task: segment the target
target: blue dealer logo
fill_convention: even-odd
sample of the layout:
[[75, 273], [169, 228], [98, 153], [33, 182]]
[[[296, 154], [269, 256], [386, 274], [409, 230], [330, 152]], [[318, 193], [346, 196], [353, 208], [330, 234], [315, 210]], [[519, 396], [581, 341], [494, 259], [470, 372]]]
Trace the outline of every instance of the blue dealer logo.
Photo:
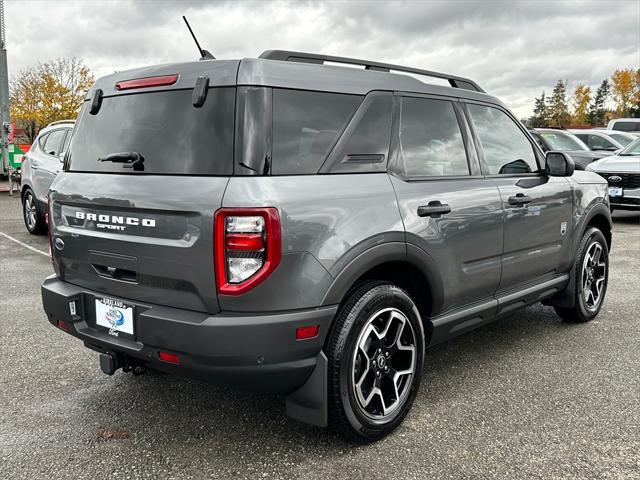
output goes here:
[[114, 328], [123, 325], [125, 320], [123, 314], [118, 310], [111, 308], [105, 313], [105, 318], [108, 323]]

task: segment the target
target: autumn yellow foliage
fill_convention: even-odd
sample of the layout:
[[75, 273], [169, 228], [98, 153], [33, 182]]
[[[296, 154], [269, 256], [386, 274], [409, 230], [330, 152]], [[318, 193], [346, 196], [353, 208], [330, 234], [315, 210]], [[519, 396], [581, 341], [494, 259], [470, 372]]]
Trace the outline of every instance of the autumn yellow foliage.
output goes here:
[[63, 58], [41, 64], [21, 72], [17, 77], [11, 79], [10, 86], [10, 102], [11, 118], [21, 127], [25, 129], [30, 142], [33, 142], [38, 132], [41, 128], [54, 121], [76, 118], [80, 110], [86, 93], [94, 81], [94, 77], [88, 68], [78, 58]]

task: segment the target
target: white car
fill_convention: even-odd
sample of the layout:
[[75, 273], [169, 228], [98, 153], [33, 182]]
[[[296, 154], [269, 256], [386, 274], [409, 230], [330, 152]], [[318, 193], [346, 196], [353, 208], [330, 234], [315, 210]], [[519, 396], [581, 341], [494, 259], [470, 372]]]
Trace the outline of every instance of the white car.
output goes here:
[[23, 158], [21, 180], [21, 194], [23, 209], [23, 215], [26, 228], [32, 234], [41, 234], [47, 231], [45, 216], [49, 188], [62, 166], [63, 157], [68, 148], [74, 125], [74, 121], [68, 120], [51, 123], [40, 131], [30, 150]]
[[636, 136], [640, 136], [640, 118], [619, 118], [609, 121], [607, 128], [609, 130], [614, 130], [626, 132], [632, 134]]
[[571, 129], [570, 131], [587, 145], [591, 151], [614, 151], [621, 150], [636, 139], [636, 137], [627, 133], [613, 130], [583, 129]]
[[616, 155], [605, 157], [588, 165], [586, 169], [597, 173], [608, 180], [609, 188], [609, 192], [611, 209], [640, 210], [640, 138], [637, 139]]

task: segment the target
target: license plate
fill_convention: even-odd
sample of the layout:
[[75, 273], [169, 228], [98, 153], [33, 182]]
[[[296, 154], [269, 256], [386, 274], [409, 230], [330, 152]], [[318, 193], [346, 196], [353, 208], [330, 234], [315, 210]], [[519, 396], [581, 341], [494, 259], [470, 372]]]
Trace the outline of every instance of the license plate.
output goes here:
[[623, 188], [621, 187], [609, 187], [609, 195], [612, 196], [622, 196], [623, 194]]
[[110, 334], [117, 336], [117, 332], [122, 332], [130, 335], [134, 335], [133, 314], [133, 307], [126, 304], [120, 301], [108, 298], [95, 299], [96, 319], [96, 324], [109, 329]]

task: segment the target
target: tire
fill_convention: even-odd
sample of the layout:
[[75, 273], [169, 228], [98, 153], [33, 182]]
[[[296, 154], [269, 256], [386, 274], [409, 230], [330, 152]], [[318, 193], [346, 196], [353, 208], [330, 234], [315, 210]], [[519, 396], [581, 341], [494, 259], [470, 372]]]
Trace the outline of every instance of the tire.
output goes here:
[[39, 235], [47, 232], [47, 227], [45, 218], [45, 214], [40, 207], [38, 202], [32, 190], [27, 188], [23, 193], [22, 197], [23, 219], [26, 227], [30, 234]]
[[602, 306], [607, 289], [609, 268], [609, 253], [606, 239], [600, 230], [594, 227], [587, 230], [582, 238], [577, 252], [574, 279], [574, 307], [555, 307], [557, 314], [565, 320], [571, 322], [581, 323], [589, 321], [597, 316]]
[[[349, 441], [364, 444], [379, 440], [393, 431], [403, 420], [410, 409], [420, 384], [424, 355], [424, 333], [419, 312], [414, 302], [405, 291], [391, 284], [380, 282], [370, 282], [354, 290], [341, 308], [330, 333], [326, 350], [328, 361], [328, 392], [329, 426]], [[368, 345], [361, 350], [357, 345]], [[379, 337], [386, 332], [387, 336]]]

